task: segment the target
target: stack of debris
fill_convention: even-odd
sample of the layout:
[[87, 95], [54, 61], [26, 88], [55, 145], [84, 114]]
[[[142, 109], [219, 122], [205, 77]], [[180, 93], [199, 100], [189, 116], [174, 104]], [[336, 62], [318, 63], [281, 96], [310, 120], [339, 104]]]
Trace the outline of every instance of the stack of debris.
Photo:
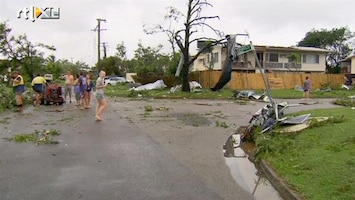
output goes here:
[[261, 127], [261, 133], [265, 133], [271, 130], [275, 127], [276, 124], [285, 125], [296, 125], [303, 124], [307, 123], [309, 119], [311, 114], [307, 114], [301, 115], [294, 117], [284, 117], [284, 110], [289, 107], [292, 106], [296, 106], [296, 103], [295, 105], [291, 105], [286, 102], [281, 102], [283, 103], [276, 104], [276, 106], [274, 106], [270, 104], [265, 105], [263, 108], [259, 109], [256, 113], [251, 116], [253, 117], [249, 120], [249, 124], [248, 126], [244, 131], [241, 136], [241, 141], [246, 141], [257, 127]]
[[235, 99], [244, 100], [249, 100], [258, 101], [269, 102], [269, 100], [268, 96], [264, 93], [260, 94], [256, 94], [255, 91], [251, 90], [244, 90], [240, 91], [236, 90], [234, 91], [233, 92], [233, 96]]
[[[190, 83], [189, 81], [190, 90], [193, 92], [201, 92], [202, 87], [199, 83], [195, 81], [191, 81]], [[177, 85], [171, 88], [169, 93], [175, 93], [177, 91], [181, 91], [182, 85], [180, 84], [181, 85]]]

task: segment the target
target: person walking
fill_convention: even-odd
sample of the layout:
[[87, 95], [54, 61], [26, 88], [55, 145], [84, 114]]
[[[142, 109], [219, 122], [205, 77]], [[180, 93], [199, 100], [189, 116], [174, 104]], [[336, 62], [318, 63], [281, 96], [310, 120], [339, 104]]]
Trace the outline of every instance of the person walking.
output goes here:
[[40, 106], [42, 98], [43, 98], [43, 94], [45, 89], [45, 84], [46, 86], [47, 82], [44, 77], [39, 74], [32, 80], [31, 85], [33, 89], [36, 93], [36, 101], [35, 106]]
[[97, 103], [95, 119], [98, 121], [101, 121], [102, 119], [102, 113], [107, 106], [108, 104], [108, 102], [104, 95], [104, 90], [106, 86], [104, 82], [104, 77], [106, 76], [106, 72], [104, 71], [100, 71], [99, 76], [96, 82], [96, 95]]
[[13, 88], [15, 95], [16, 100], [16, 104], [18, 108], [18, 111], [23, 111], [23, 94], [25, 90], [24, 80], [23, 78], [18, 71], [16, 71], [12, 74], [13, 82]]
[[86, 77], [86, 81], [87, 85], [86, 89], [85, 102], [85, 108], [88, 109], [91, 107], [91, 94], [92, 96], [91, 92], [93, 88], [94, 87], [93, 82], [91, 79], [91, 75], [89, 74], [87, 74]]
[[303, 96], [303, 100], [308, 100], [309, 98], [310, 91], [311, 85], [311, 83], [308, 76], [305, 78], [305, 80], [303, 84], [303, 89], [304, 93]]
[[74, 77], [69, 69], [66, 76], [65, 74], [65, 94], [64, 96], [66, 100], [68, 95], [69, 97], [69, 102], [71, 103], [72, 94], [74, 82]]

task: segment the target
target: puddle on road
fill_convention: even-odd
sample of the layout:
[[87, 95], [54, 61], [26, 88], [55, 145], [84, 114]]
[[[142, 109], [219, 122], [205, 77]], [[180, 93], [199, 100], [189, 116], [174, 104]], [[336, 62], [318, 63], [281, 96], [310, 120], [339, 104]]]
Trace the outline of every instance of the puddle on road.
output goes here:
[[238, 184], [244, 189], [249, 192], [254, 196], [256, 200], [263, 200], [267, 199], [282, 200], [279, 194], [274, 188], [270, 182], [257, 170], [254, 164], [249, 160], [248, 155], [241, 147], [234, 148], [232, 140], [240, 136], [237, 134], [231, 136], [227, 141], [224, 147], [225, 151], [225, 158], [227, 166], [230, 168], [232, 176]]

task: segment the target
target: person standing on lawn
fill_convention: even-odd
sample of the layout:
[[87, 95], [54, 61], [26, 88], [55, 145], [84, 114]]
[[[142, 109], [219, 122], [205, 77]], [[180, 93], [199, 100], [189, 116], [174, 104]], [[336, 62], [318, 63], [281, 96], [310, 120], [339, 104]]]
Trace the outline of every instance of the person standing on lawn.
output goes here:
[[311, 83], [308, 76], [305, 78], [305, 80], [303, 84], [303, 92], [304, 90], [303, 99], [307, 100], [308, 98], [309, 100], [309, 96], [311, 85]]
[[106, 76], [106, 72], [104, 71], [100, 71], [99, 76], [96, 82], [96, 96], [97, 102], [96, 113], [95, 117], [97, 121], [101, 121], [102, 119], [102, 114], [103, 110], [107, 107], [108, 103], [108, 102], [104, 95], [104, 90], [106, 86], [104, 82], [104, 77]]
[[18, 71], [16, 71], [12, 74], [13, 82], [13, 88], [15, 95], [16, 100], [16, 104], [18, 108], [18, 111], [23, 111], [23, 94], [25, 90], [24, 80], [23, 78]]

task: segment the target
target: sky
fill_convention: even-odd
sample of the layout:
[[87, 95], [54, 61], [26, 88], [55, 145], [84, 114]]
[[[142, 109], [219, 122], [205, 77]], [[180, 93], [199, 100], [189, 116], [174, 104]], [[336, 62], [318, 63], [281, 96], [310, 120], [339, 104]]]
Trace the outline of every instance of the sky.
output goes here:
[[[12, 30], [11, 34], [15, 36], [26, 34], [28, 39], [34, 43], [42, 43], [55, 46], [57, 51], [45, 51], [46, 55], [53, 54], [59, 59], [66, 59], [73, 62], [82, 61], [92, 66], [97, 62], [97, 45], [98, 39], [97, 32], [93, 31], [97, 25], [97, 19], [105, 19], [107, 22], [101, 22], [101, 28], [106, 30], [101, 31], [101, 42], [105, 42], [107, 46], [107, 56], [115, 55], [116, 51], [116, 45], [123, 42], [127, 50], [127, 57], [131, 59], [140, 42], [144, 47], [156, 47], [160, 44], [163, 45], [162, 53], [170, 53], [171, 51], [166, 35], [162, 33], [151, 35], [144, 34], [143, 25], [150, 26], [160, 24], [167, 24], [163, 17], [167, 14], [167, 7], [173, 6], [185, 15], [187, 0], [0, 0], [0, 23], [5, 21]], [[210, 19], [207, 23], [225, 34], [241, 34], [248, 33], [249, 37], [239, 36], [236, 41], [244, 44], [251, 42], [256, 45], [285, 46], [292, 46], [304, 38], [306, 33], [312, 30], [339, 28], [345, 26], [355, 33], [355, 19], [354, 15], [355, 1], [351, 0], [207, 0], [214, 7], [206, 7], [202, 12], [202, 16], [219, 16], [219, 19]], [[33, 6], [41, 8], [59, 9], [59, 19], [46, 19], [26, 20], [24, 14], [19, 19], [17, 15], [18, 11]], [[219, 38], [206, 27], [193, 34], [193, 38], [204, 37]], [[172, 27], [176, 30], [181, 28], [182, 22]], [[198, 44], [193, 44], [192, 49], [196, 48]]]

